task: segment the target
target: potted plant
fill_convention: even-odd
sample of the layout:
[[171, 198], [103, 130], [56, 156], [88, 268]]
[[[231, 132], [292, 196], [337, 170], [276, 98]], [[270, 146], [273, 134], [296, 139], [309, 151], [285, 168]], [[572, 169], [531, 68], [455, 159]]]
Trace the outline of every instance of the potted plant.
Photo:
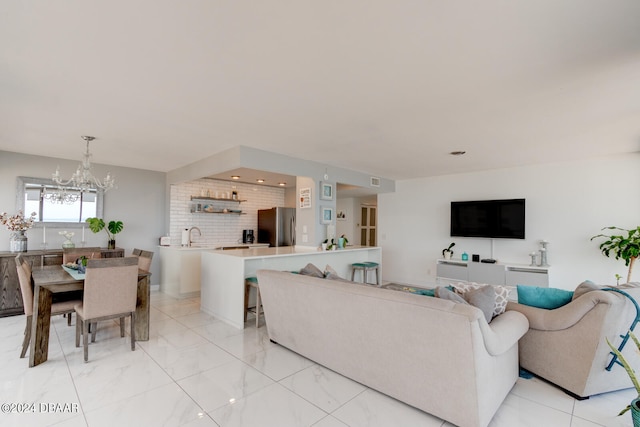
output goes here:
[[634, 229], [629, 230], [613, 226], [604, 228], [601, 230], [617, 230], [625, 233], [608, 235], [604, 234], [600, 234], [593, 236], [590, 240], [602, 237], [607, 238], [604, 242], [600, 244], [599, 248], [604, 255], [608, 257], [612, 254], [616, 260], [622, 258], [625, 262], [625, 266], [628, 266], [628, 272], [627, 281], [630, 283], [634, 264], [640, 253], [640, 226]]
[[104, 229], [108, 236], [108, 249], [115, 249], [116, 244], [115, 239], [115, 235], [123, 230], [124, 226], [122, 221], [110, 221], [107, 226], [102, 218], [87, 218], [86, 221], [89, 225], [90, 230], [95, 233], [97, 233]]
[[[634, 427], [640, 427], [640, 384], [634, 370], [626, 359], [617, 348], [612, 345], [608, 339], [605, 339], [608, 345], [616, 356], [628, 374], [639, 396], [632, 400], [628, 406], [618, 413], [619, 417], [631, 409], [633, 423]], [[635, 344], [640, 353], [640, 342], [633, 332], [629, 330], [629, 336]]]
[[342, 234], [340, 238], [338, 240], [338, 247], [341, 248], [346, 248], [344, 247], [348, 244], [348, 240], [344, 234]]
[[448, 247], [442, 250], [442, 254], [444, 259], [451, 259], [451, 256], [452, 258], [454, 252], [451, 249], [455, 244], [453, 241]]

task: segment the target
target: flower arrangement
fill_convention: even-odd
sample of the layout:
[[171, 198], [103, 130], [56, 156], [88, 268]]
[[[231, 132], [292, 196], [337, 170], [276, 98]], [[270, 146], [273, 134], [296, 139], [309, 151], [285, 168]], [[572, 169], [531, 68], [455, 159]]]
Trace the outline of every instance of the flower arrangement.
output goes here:
[[14, 215], [10, 216], [5, 212], [0, 215], [0, 223], [7, 226], [8, 230], [13, 231], [25, 231], [32, 227], [36, 217], [36, 212], [32, 212], [28, 219], [23, 213], [23, 211], [18, 211], [18, 213]]
[[67, 240], [71, 240], [71, 239], [75, 234], [74, 232], [70, 231], [69, 231], [63, 230], [65, 231], [61, 231], [57, 234], [64, 236], [66, 239]]

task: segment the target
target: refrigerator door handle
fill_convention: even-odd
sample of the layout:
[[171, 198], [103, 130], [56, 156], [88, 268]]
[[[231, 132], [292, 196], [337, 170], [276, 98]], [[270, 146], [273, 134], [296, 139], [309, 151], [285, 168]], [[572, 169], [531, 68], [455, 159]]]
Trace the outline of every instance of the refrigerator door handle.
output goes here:
[[291, 220], [290, 224], [291, 230], [291, 235], [292, 245], [295, 246], [296, 244], [296, 234], [295, 221], [295, 217], [292, 217]]

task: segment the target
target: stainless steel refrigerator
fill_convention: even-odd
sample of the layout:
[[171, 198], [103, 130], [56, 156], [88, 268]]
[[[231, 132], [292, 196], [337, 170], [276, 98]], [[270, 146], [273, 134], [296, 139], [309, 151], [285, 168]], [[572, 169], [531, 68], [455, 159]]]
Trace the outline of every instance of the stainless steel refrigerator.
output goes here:
[[275, 207], [270, 209], [258, 210], [258, 243], [269, 243], [271, 247], [278, 246], [295, 246], [296, 208]]

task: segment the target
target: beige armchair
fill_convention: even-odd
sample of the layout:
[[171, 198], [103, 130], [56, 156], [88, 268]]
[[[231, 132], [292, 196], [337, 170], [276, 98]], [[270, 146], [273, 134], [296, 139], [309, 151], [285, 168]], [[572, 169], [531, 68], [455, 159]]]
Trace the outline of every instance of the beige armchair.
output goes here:
[[[30, 342], [33, 319], [34, 297], [31, 276], [31, 267], [27, 261], [20, 255], [16, 255], [16, 266], [26, 318], [26, 323], [21, 353], [20, 358], [24, 358]], [[68, 322], [70, 323], [71, 319], [71, 315], [74, 311], [74, 306], [81, 300], [68, 300], [70, 301], [55, 302], [51, 304], [51, 315], [68, 314]]]
[[[594, 290], [583, 294], [564, 306], [551, 310], [532, 307], [510, 302], [506, 309], [517, 311], [525, 315], [529, 321], [529, 331], [519, 340], [519, 358], [521, 367], [542, 378], [558, 386], [578, 398], [586, 398], [593, 395], [633, 387], [629, 377], [621, 365], [611, 364], [613, 356], [606, 342], [605, 337], [618, 348], [636, 317], [636, 306], [631, 300], [622, 294], [614, 291]], [[636, 300], [640, 302], [640, 288], [627, 285], [619, 287]], [[633, 341], [629, 341], [621, 353], [635, 358]]]
[[84, 361], [88, 362], [88, 342], [89, 324], [92, 324], [93, 332], [92, 341], [95, 341], [95, 333], [98, 321], [120, 318], [121, 337], [124, 337], [124, 317], [131, 316], [131, 349], [135, 351], [135, 315], [137, 296], [138, 259], [133, 257], [89, 260], [87, 264], [84, 288], [84, 295], [82, 303], [74, 306], [77, 313], [76, 332], [76, 347], [79, 347], [80, 335], [83, 335], [84, 355]]

